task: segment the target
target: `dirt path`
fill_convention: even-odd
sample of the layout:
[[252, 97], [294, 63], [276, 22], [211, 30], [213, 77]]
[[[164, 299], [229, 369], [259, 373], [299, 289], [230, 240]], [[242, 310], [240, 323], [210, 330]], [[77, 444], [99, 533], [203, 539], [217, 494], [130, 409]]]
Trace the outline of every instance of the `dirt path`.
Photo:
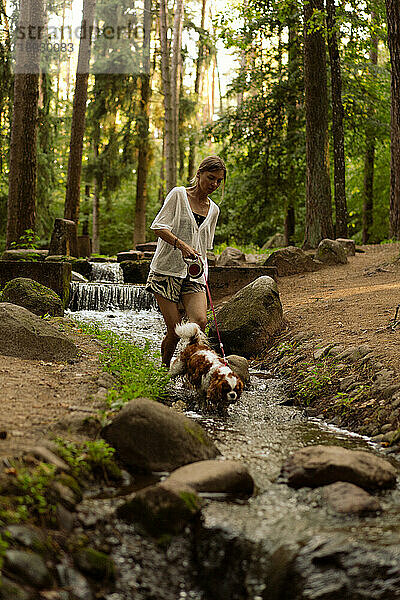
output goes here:
[[[400, 373], [400, 326], [395, 332], [387, 327], [400, 301], [400, 265], [393, 262], [400, 252], [400, 244], [364, 247], [365, 253], [350, 257], [348, 265], [344, 265], [326, 268], [318, 272], [281, 278], [278, 283], [279, 290], [286, 318], [293, 332], [306, 331], [311, 333], [316, 346], [339, 342], [347, 346], [365, 343], [373, 349], [383, 364]], [[80, 359], [70, 364], [19, 359], [0, 355], [0, 385], [1, 395], [0, 418], [0, 432], [7, 432], [5, 439], [0, 439], [0, 455], [12, 456], [28, 446], [38, 444], [53, 431], [57, 423], [59, 435], [68, 435], [68, 421], [73, 428], [74, 419], [80, 420], [101, 404], [107, 383], [98, 361], [100, 347], [96, 341], [75, 332], [69, 332], [82, 351]]]
[[400, 263], [394, 262], [400, 251], [400, 244], [361, 247], [365, 252], [349, 258], [349, 264], [329, 267], [317, 272], [280, 278], [278, 284], [281, 300], [288, 323], [292, 330], [310, 332], [317, 347], [336, 342], [347, 346], [365, 344], [371, 347], [380, 361], [400, 374], [400, 326], [394, 331], [388, 327], [390, 319], [394, 317], [396, 308], [400, 303]]

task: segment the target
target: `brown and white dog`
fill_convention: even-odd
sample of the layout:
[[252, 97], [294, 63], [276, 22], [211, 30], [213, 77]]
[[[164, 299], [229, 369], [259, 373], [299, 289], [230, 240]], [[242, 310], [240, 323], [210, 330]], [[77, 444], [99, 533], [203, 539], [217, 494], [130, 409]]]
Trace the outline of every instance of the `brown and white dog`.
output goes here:
[[179, 355], [170, 366], [170, 373], [172, 377], [180, 375], [185, 376], [194, 387], [201, 392], [202, 397], [201, 408], [208, 412], [216, 412], [221, 415], [226, 415], [228, 406], [238, 400], [243, 390], [243, 383], [239, 376], [233, 372], [229, 366], [212, 350], [205, 335], [196, 323], [187, 323], [182, 325], [178, 324], [175, 329], [176, 333], [184, 342], [184, 346]]

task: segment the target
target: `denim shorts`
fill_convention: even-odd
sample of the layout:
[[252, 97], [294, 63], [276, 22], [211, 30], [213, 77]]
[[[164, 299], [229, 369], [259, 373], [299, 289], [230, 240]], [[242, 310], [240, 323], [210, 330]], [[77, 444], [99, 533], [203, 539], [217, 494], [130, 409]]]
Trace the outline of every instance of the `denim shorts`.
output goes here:
[[188, 277], [184, 278], [156, 273], [157, 272], [150, 271], [147, 280], [145, 288], [148, 291], [159, 294], [168, 300], [177, 303], [181, 300], [181, 296], [185, 294], [197, 293], [206, 291], [205, 285], [191, 280]]

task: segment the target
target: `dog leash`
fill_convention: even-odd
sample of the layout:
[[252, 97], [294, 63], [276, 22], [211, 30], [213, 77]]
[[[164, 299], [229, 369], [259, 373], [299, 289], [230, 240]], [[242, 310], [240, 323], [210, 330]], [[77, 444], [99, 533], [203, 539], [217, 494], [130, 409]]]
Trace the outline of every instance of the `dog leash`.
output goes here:
[[223, 360], [225, 365], [227, 366], [228, 364], [225, 355], [222, 341], [220, 335], [217, 323], [215, 311], [211, 296], [210, 289], [209, 291], [208, 281], [206, 276], [204, 272], [204, 277], [208, 296], [210, 304], [213, 314], [214, 321], [217, 333], [218, 338]]

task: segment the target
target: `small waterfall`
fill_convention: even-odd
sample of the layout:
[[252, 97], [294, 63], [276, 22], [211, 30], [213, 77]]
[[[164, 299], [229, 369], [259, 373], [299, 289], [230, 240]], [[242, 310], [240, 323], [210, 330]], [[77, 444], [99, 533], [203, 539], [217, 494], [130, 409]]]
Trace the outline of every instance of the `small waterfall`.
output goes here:
[[145, 290], [143, 285], [127, 284], [118, 284], [95, 282], [85, 283], [71, 282], [70, 287], [70, 298], [69, 307], [70, 311], [90, 310], [105, 311], [110, 309], [129, 310], [139, 311], [142, 310], [149, 310], [157, 306], [154, 296]]
[[103, 282], [107, 282], [120, 284], [124, 283], [124, 279], [122, 270], [119, 263], [113, 263], [109, 262], [103, 263], [91, 262], [91, 270], [90, 281]]

